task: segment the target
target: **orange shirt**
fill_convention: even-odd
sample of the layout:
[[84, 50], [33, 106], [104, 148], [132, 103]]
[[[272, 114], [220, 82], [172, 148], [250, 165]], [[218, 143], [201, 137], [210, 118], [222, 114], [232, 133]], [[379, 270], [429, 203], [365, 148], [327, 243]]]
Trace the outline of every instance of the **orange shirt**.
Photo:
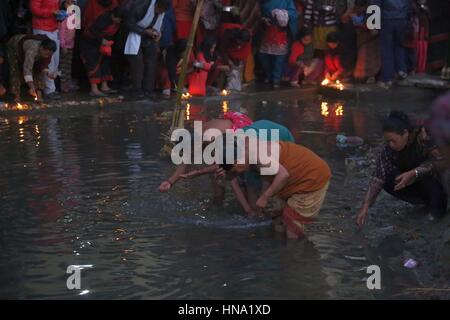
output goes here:
[[290, 176], [287, 184], [277, 195], [283, 199], [287, 199], [294, 194], [311, 192], [316, 191], [324, 187], [331, 177], [331, 171], [327, 163], [317, 155], [306, 147], [288, 142], [280, 142], [280, 164], [284, 166], [288, 172]]

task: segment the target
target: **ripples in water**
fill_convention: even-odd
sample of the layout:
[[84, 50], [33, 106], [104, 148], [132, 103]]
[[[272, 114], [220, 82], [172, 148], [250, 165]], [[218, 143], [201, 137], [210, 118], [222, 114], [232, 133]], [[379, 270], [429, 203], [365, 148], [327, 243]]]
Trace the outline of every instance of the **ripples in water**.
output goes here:
[[[180, 183], [170, 194], [157, 193], [158, 184], [174, 169], [158, 156], [162, 143], [160, 136], [168, 127], [168, 121], [155, 121], [153, 111], [97, 113], [79, 116], [14, 117], [0, 120], [0, 297], [43, 299], [51, 298], [76, 299], [130, 298], [135, 299], [255, 299], [374, 298], [366, 288], [364, 268], [373, 260], [365, 250], [365, 240], [354, 231], [352, 213], [343, 208], [356, 201], [351, 186], [341, 189], [347, 182], [342, 158], [332, 156], [333, 150], [326, 134], [299, 133], [321, 130], [336, 132], [343, 130], [366, 137], [377, 131], [374, 113], [356, 108], [346, 108], [344, 118], [324, 119], [320, 113], [320, 102], [299, 102], [268, 108], [263, 105], [245, 105], [246, 111], [254, 118], [269, 118], [287, 125], [302, 142], [326, 157], [333, 169], [334, 176], [328, 198], [318, 222], [310, 227], [310, 239], [291, 243], [273, 233], [269, 221], [256, 221], [245, 218], [229, 193], [224, 209], [215, 207], [209, 202], [208, 179]], [[66, 287], [68, 265], [93, 265], [82, 272], [82, 290], [69, 291]], [[220, 107], [193, 106], [191, 116], [215, 115], [221, 111]], [[349, 257], [363, 257], [368, 260], [349, 259]]]

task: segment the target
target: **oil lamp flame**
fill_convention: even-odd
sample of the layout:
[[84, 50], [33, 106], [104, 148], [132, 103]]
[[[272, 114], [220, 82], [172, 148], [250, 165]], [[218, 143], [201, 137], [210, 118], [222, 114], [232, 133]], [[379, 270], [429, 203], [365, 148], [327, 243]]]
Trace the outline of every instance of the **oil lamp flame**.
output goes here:
[[189, 121], [190, 119], [191, 111], [190, 113], [191, 105], [188, 103], [186, 107], [186, 120]]
[[228, 101], [223, 101], [222, 108], [223, 113], [227, 113], [229, 108], [228, 105]]
[[327, 86], [330, 82], [326, 77], [322, 82], [321, 85], [323, 86]]
[[188, 92], [182, 94], [182, 99], [186, 99], [184, 100], [191, 98], [192, 97], [190, 93]]
[[321, 112], [322, 116], [327, 117], [328, 117], [329, 113], [328, 103], [326, 102], [322, 102], [321, 105]]

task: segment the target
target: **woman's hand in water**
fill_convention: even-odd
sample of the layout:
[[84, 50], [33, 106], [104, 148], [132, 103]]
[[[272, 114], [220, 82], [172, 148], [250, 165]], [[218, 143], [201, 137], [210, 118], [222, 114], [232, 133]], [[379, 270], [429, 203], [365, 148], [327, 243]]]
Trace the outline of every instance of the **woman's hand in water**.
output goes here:
[[394, 191], [398, 191], [403, 189], [412, 184], [413, 184], [416, 178], [416, 172], [413, 170], [409, 171], [408, 171], [396, 177], [395, 182], [396, 184], [394, 188]]
[[259, 210], [249, 209], [251, 210], [247, 211], [247, 214], [249, 218], [261, 219], [265, 218], [265, 217], [264, 213], [261, 210], [257, 209]]
[[365, 223], [368, 213], [368, 208], [366, 205], [362, 205], [364, 206], [359, 210], [356, 220], [356, 224], [361, 228]]
[[172, 186], [172, 184], [168, 181], [163, 181], [160, 186], [159, 189], [160, 192], [166, 192], [170, 190]]
[[226, 171], [222, 168], [218, 168], [216, 172], [216, 178], [225, 178], [226, 176]]
[[268, 203], [268, 199], [269, 200], [264, 194], [260, 196], [256, 203], [256, 206], [261, 209], [263, 209], [267, 207]]

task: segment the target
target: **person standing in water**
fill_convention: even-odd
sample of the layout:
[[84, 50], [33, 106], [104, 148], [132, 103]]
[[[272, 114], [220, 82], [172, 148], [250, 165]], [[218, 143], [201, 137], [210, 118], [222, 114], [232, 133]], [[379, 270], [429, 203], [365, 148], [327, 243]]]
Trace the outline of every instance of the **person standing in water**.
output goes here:
[[[203, 131], [205, 132], [210, 129], [216, 129], [224, 133], [228, 130], [236, 131], [237, 130], [253, 124], [253, 121], [246, 115], [242, 113], [238, 112], [234, 112], [226, 112], [221, 119], [214, 119], [208, 122], [203, 125]], [[160, 184], [159, 191], [161, 192], [165, 192], [169, 191], [176, 182], [183, 178], [189, 177], [185, 175], [189, 172], [189, 165], [183, 164], [178, 166], [176, 170], [169, 179], [165, 180]], [[204, 168], [200, 173], [205, 174], [210, 173], [214, 173], [216, 169], [209, 169], [209, 167]]]
[[[257, 153], [257, 164], [250, 163], [252, 142], [246, 136], [247, 140], [243, 148], [235, 142], [231, 147], [229, 143], [224, 145], [224, 164], [219, 167], [230, 175], [240, 175], [250, 171], [253, 167], [261, 173], [262, 178], [268, 182], [268, 186], [263, 190], [255, 205], [262, 210], [266, 208], [270, 199], [276, 196], [279, 200], [283, 201], [284, 209], [282, 209], [282, 223], [275, 222], [275, 229], [286, 234], [288, 239], [298, 239], [304, 237], [304, 225], [312, 223], [319, 213], [323, 205], [331, 177], [331, 171], [327, 163], [317, 155], [306, 147], [290, 142], [268, 141], [259, 141], [259, 149], [262, 143], [267, 143], [267, 159], [263, 159], [259, 151]], [[234, 156], [234, 164], [226, 163], [227, 156], [231, 151]], [[274, 170], [268, 174], [262, 171], [269, 166]], [[238, 159], [238, 154], [245, 147], [242, 158]]]
[[439, 152], [427, 135], [426, 130], [422, 127], [415, 127], [405, 113], [394, 110], [383, 123], [383, 129], [384, 137], [387, 143], [378, 156], [375, 170], [370, 181], [368, 189], [356, 219], [357, 226], [362, 227], [367, 220], [369, 209], [374, 203], [379, 193], [383, 190], [397, 198], [412, 204], [424, 204], [430, 209], [429, 220], [434, 220], [443, 216], [447, 209], [447, 194], [444, 187], [437, 177], [440, 167]]
[[[258, 137], [260, 130], [268, 130], [269, 134], [266, 140], [272, 140], [269, 130], [278, 130], [280, 140], [285, 141], [295, 142], [294, 138], [290, 131], [285, 127], [276, 123], [266, 120], [261, 120], [253, 122], [244, 114], [237, 112], [229, 112], [225, 114], [223, 119], [214, 119], [204, 124], [203, 131], [205, 132], [210, 129], [216, 129], [223, 133], [229, 130], [235, 131], [242, 129], [244, 133], [253, 130]], [[259, 174], [252, 172], [244, 174], [240, 182], [236, 177], [230, 180], [231, 186], [239, 202], [247, 214], [251, 216], [259, 215], [258, 209], [255, 204], [261, 188], [262, 184]], [[170, 190], [175, 183], [181, 179], [190, 179], [209, 174], [213, 182], [213, 188], [216, 200], [221, 200], [224, 196], [224, 186], [218, 185], [217, 178], [215, 174], [219, 165], [211, 165], [203, 168], [190, 170], [189, 165], [179, 165], [176, 170], [168, 180], [162, 182], [159, 189], [160, 192], [166, 192]]]

